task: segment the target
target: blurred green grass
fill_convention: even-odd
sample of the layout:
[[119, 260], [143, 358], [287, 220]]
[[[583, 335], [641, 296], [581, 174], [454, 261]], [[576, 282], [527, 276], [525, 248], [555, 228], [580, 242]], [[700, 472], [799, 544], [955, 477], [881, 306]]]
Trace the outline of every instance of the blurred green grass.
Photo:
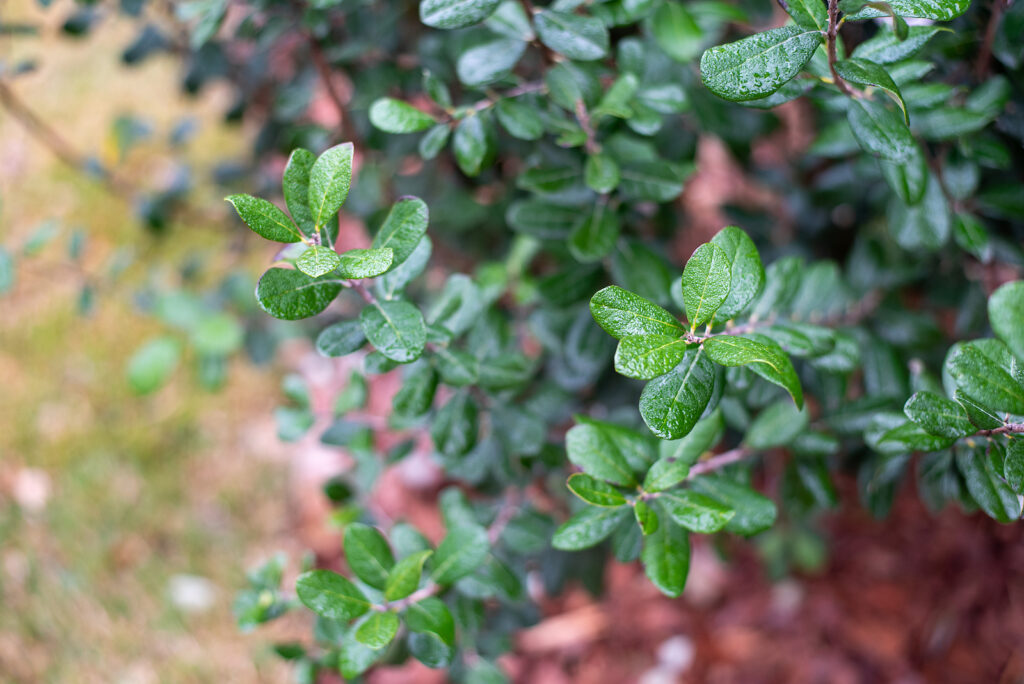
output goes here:
[[[142, 230], [127, 203], [108, 194], [101, 185], [63, 166], [7, 117], [0, 114], [0, 147], [7, 153], [0, 169], [0, 244], [21, 245], [42, 220], [57, 219], [65, 231], [80, 225], [90, 235], [82, 269], [94, 273], [120, 246], [131, 245], [137, 261], [117, 287], [100, 295], [93, 315], [79, 316], [74, 305], [82, 277], [62, 261], [65, 239], [57, 238], [37, 256], [21, 260], [14, 289], [0, 300], [0, 604], [0, 680], [8, 682], [179, 682], [280, 681], [286, 676], [267, 651], [268, 634], [245, 637], [234, 628], [229, 606], [247, 564], [289, 543], [284, 471], [270, 419], [277, 384], [274, 373], [233, 360], [226, 387], [218, 394], [201, 391], [189, 366], [182, 365], [169, 385], [150, 397], [134, 397], [125, 379], [124, 364], [140, 344], [165, 328], [133, 307], [133, 290], [151, 271], [169, 272], [188, 254], [205, 250], [214, 255], [206, 268], [214, 274], [239, 261], [227, 247], [236, 227], [229, 222], [172, 226], [161, 239]], [[113, 160], [110, 124], [125, 111], [151, 120], [163, 132], [183, 113], [198, 116], [200, 131], [188, 159], [199, 168], [244, 149], [244, 132], [222, 128], [217, 119], [225, 94], [214, 92], [198, 101], [183, 100], [177, 89], [177, 64], [167, 58], [129, 72], [118, 64], [118, 53], [131, 34], [129, 25], [111, 21], [90, 38], [72, 43], [56, 35], [55, 25], [70, 3], [42, 12], [29, 0], [5, 4], [5, 20], [42, 20], [44, 35], [4, 46], [4, 57], [38, 55], [41, 69], [16, 83], [16, 91], [79, 148]], [[159, 144], [144, 144], [126, 159], [124, 172], [145, 179], [158, 176], [166, 162]], [[181, 593], [190, 588], [210, 604], [195, 612], [183, 608]], [[200, 191], [194, 199], [208, 207], [217, 198]], [[178, 585], [178, 602], [169, 594]]]

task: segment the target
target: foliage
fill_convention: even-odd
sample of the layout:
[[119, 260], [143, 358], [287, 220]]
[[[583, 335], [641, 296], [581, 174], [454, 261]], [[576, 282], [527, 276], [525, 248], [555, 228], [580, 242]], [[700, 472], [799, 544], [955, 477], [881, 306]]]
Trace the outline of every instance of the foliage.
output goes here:
[[[344, 515], [346, 573], [306, 567], [292, 592], [281, 587], [281, 559], [255, 572], [236, 609], [246, 628], [303, 605], [315, 614], [315, 648], [288, 650], [310, 680], [320, 668], [351, 677], [410, 656], [468, 682], [490, 680], [514, 633], [538, 619], [526, 576], [537, 572], [549, 594], [576, 578], [597, 592], [606, 558], [641, 562], [650, 581], [669, 597], [684, 591], [694, 535], [753, 537], [769, 566], [810, 570], [819, 557], [805, 551], [822, 513], [840, 505], [839, 480], [855, 480], [861, 505], [883, 518], [906, 480], [932, 511], [952, 503], [1006, 523], [1020, 520], [1024, 478], [1024, 207], [1021, 203], [1021, 3], [970, 8], [965, 0], [879, 2], [790, 0], [775, 21], [766, 2], [558, 1], [544, 8], [513, 0], [422, 0], [415, 9], [399, 2], [253, 2], [228, 21], [228, 3], [202, 1], [181, 5], [191, 25], [188, 87], [224, 77], [237, 89], [239, 114], [261, 123], [255, 157], [293, 150], [283, 173], [282, 205], [240, 193], [227, 198], [243, 221], [262, 238], [283, 243], [255, 290], [259, 306], [276, 319], [315, 319], [316, 347], [324, 356], [364, 355], [356, 389], [380, 373], [402, 374], [388, 427], [409, 439], [384, 455], [358, 414], [366, 392], [347, 392], [321, 442], [349, 450], [358, 465], [327, 488]], [[408, 455], [427, 436], [449, 485], [437, 496], [447, 535], [435, 546], [410, 524], [375, 520], [370, 503], [381, 471]], [[723, 208], [732, 225], [703, 233], [681, 193], [708, 160], [701, 145], [717, 138], [779, 205]], [[315, 423], [305, 389], [291, 382], [278, 425], [282, 438], [297, 439]], [[337, 251], [339, 210], [360, 218], [375, 230], [369, 248]], [[321, 125], [306, 115], [318, 92], [335, 108], [333, 125]], [[814, 138], [793, 151], [778, 141], [798, 129]], [[277, 57], [296, 68], [289, 80], [267, 67]], [[431, 263], [445, 276], [439, 287], [423, 275]], [[452, 273], [452, 263], [475, 263], [472, 273]], [[744, 37], [738, 26], [774, 27]]]

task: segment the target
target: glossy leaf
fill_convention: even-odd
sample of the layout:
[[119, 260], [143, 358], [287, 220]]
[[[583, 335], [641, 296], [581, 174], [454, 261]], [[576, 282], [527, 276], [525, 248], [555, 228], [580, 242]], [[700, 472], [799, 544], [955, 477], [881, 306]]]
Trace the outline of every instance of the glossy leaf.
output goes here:
[[372, 649], [377, 650], [385, 648], [394, 638], [400, 625], [400, 621], [396, 613], [390, 611], [384, 612], [377, 611], [372, 613], [357, 626], [354, 632], [355, 639], [364, 645]]
[[954, 351], [947, 361], [947, 365], [958, 386], [968, 395], [990, 409], [1024, 415], [1024, 385], [1013, 378], [1010, 374], [973, 344], [964, 344]]
[[688, 535], [682, 528], [673, 522], [665, 521], [655, 532], [644, 539], [641, 557], [646, 575], [657, 588], [665, 595], [674, 598], [679, 596], [685, 587], [689, 566], [690, 551]]
[[913, 155], [916, 148], [916, 144], [903, 118], [880, 103], [873, 100], [859, 98], [850, 100], [847, 112], [850, 126], [857, 141], [866, 152], [893, 162], [903, 162]]
[[441, 29], [455, 29], [481, 22], [493, 13], [500, 3], [500, 0], [420, 0], [419, 11], [420, 20], [428, 26]]
[[930, 434], [950, 438], [959, 438], [975, 433], [975, 428], [971, 423], [965, 410], [961, 405], [954, 401], [928, 391], [922, 391], [914, 394], [906, 403], [904, 407], [904, 413], [913, 421], [924, 429]]
[[705, 495], [689, 490], [664, 492], [657, 500], [662, 509], [679, 525], [695, 533], [710, 534], [722, 530], [734, 516], [735, 512], [732, 508]]
[[352, 523], [345, 530], [343, 543], [347, 564], [352, 571], [360, 580], [377, 589], [384, 589], [388, 579], [389, 572], [394, 565], [394, 559], [388, 542], [377, 529], [360, 523]]
[[301, 574], [296, 581], [296, 593], [302, 603], [319, 615], [331, 620], [348, 621], [366, 613], [372, 605], [359, 589], [347, 579], [336, 573], [328, 570], [313, 570]]
[[632, 515], [630, 509], [626, 507], [609, 508], [599, 507], [587, 507], [574, 515], [557, 529], [552, 539], [552, 546], [557, 549], [569, 551], [582, 550], [593, 546], [606, 539], [621, 522]]
[[302, 237], [299, 231], [288, 216], [279, 208], [267, 200], [243, 194], [236, 194], [225, 198], [233, 206], [241, 219], [255, 232], [266, 239], [284, 243], [292, 243], [300, 241]]
[[274, 317], [287, 320], [295, 320], [312, 316], [323, 311], [340, 292], [343, 286], [328, 278], [313, 278], [297, 270], [278, 268], [271, 268], [260, 278], [256, 291], [257, 302], [262, 309]]
[[344, 143], [329, 149], [320, 155], [310, 170], [308, 201], [315, 226], [321, 228], [325, 226], [327, 221], [336, 214], [347, 198], [352, 178], [353, 148], [352, 143]]
[[702, 350], [688, 350], [679, 365], [669, 373], [649, 382], [642, 392], [639, 406], [642, 417], [652, 432], [662, 439], [678, 439], [688, 434], [703, 413], [713, 393], [715, 381], [714, 367]]
[[391, 249], [393, 257], [387, 270], [390, 271], [402, 264], [411, 256], [424, 237], [429, 223], [429, 214], [427, 206], [422, 200], [416, 197], [403, 197], [394, 204], [374, 238], [372, 245], [373, 250]]
[[1024, 365], [1024, 281], [1020, 280], [1001, 285], [990, 297], [988, 301], [988, 313], [992, 328], [996, 335], [1004, 342], [1020, 363]]
[[371, 278], [381, 275], [389, 270], [393, 262], [393, 251], [389, 248], [374, 248], [370, 249], [356, 249], [350, 250], [340, 255], [338, 266], [338, 275], [343, 278], [350, 279]]
[[540, 41], [553, 50], [560, 53], [573, 60], [587, 61], [600, 59], [606, 56], [609, 46], [609, 37], [607, 29], [599, 19], [558, 11], [543, 9], [534, 14], [534, 24]]
[[686, 332], [678, 320], [667, 311], [638, 295], [616, 286], [609, 286], [597, 292], [590, 300], [590, 310], [595, 320], [608, 334], [620, 339], [629, 335], [662, 335], [679, 338]]
[[615, 507], [625, 505], [626, 499], [618, 490], [604, 482], [582, 473], [574, 473], [568, 478], [567, 485], [570, 490], [582, 500], [594, 506]]
[[716, 363], [727, 367], [748, 366], [761, 377], [785, 389], [789, 392], [798, 408], [803, 408], [803, 393], [799, 379], [788, 356], [777, 347], [770, 346], [761, 341], [744, 337], [720, 335], [707, 340], [702, 345], [707, 357]]
[[734, 101], [752, 100], [770, 95], [798, 74], [813, 54], [823, 38], [821, 32], [796, 26], [786, 26], [756, 34], [732, 43], [716, 46], [705, 51], [700, 60], [701, 77], [705, 86], [719, 97]]
[[422, 314], [413, 304], [401, 301], [378, 301], [365, 307], [360, 314], [360, 320], [367, 338], [372, 345], [387, 358], [400, 363], [405, 363], [416, 360], [423, 352], [426, 342], [426, 328]]
[[620, 341], [615, 354], [614, 363], [616, 372], [627, 377], [649, 380], [668, 373], [681, 361], [688, 347], [686, 339], [658, 334], [660, 335], [631, 335], [623, 337]]
[[332, 272], [342, 263], [341, 257], [331, 248], [320, 245], [314, 245], [302, 253], [295, 262], [296, 268], [312, 278], [316, 278]]
[[726, 321], [732, 319], [744, 310], [760, 293], [764, 285], [765, 271], [756, 247], [753, 242], [744, 231], [734, 226], [729, 226], [719, 231], [711, 241], [723, 249], [731, 265], [729, 294], [715, 313], [715, 320]]
[[705, 243], [696, 249], [687, 262], [682, 278], [683, 298], [691, 331], [695, 331], [697, 327], [711, 321], [719, 307], [724, 303], [730, 292], [732, 265], [725, 250], [715, 243]]

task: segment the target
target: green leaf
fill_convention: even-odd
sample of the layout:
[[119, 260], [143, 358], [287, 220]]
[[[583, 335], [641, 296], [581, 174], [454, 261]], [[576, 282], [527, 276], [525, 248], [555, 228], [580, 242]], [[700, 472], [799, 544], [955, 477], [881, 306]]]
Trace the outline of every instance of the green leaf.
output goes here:
[[295, 262], [295, 266], [301, 271], [312, 278], [316, 278], [332, 272], [341, 264], [341, 258], [332, 248], [321, 245], [313, 245], [301, 254]]
[[703, 413], [713, 393], [715, 381], [714, 366], [700, 349], [690, 349], [676, 368], [671, 372], [648, 383], [641, 394], [639, 409], [645, 422], [654, 434], [663, 439], [678, 439], [689, 433]]
[[582, 473], [574, 473], [568, 478], [567, 487], [582, 500], [594, 506], [609, 507], [618, 507], [626, 504], [626, 499], [618, 490], [604, 482]]
[[705, 34], [689, 10], [680, 2], [665, 2], [656, 10], [651, 22], [652, 32], [656, 42], [667, 55], [678, 62], [688, 62], [698, 55], [705, 44]]
[[1007, 445], [1004, 461], [1004, 476], [1007, 482], [1015, 492], [1020, 493], [1024, 487], [1024, 437], [1017, 437], [1011, 439]]
[[634, 505], [634, 516], [643, 536], [647, 536], [657, 531], [660, 525], [659, 519], [655, 510], [643, 500], [637, 500]]
[[828, 18], [825, 1], [820, 0], [788, 0], [783, 6], [788, 14], [793, 18], [796, 24], [806, 29], [826, 31], [828, 26]]
[[636, 482], [629, 460], [617, 442], [606, 428], [606, 424], [594, 421], [574, 425], [566, 434], [566, 449], [570, 462], [584, 470], [588, 475], [622, 486], [634, 486]]
[[569, 235], [568, 242], [569, 250], [578, 261], [588, 263], [599, 261], [610, 253], [619, 235], [620, 229], [619, 217], [616, 211], [608, 206], [606, 202], [600, 201], [594, 204], [592, 211], [584, 215], [576, 224]]
[[623, 164], [620, 171], [620, 179], [619, 192], [632, 199], [653, 201], [663, 203], [675, 199], [682, 191], [688, 170], [684, 166], [660, 160], [635, 160]]
[[702, 81], [709, 90], [726, 100], [739, 101], [752, 100], [770, 95], [795, 76], [810, 59], [822, 38], [821, 32], [794, 26], [786, 26], [750, 36], [739, 41], [710, 48], [701, 56], [700, 67]]
[[878, 445], [882, 450], [887, 452], [891, 449], [894, 453], [907, 453], [917, 451], [928, 452], [942, 450], [952, 445], [955, 440], [951, 438], [933, 435], [916, 423], [908, 421], [884, 432], [878, 440]]
[[909, 124], [909, 116], [907, 112], [907, 107], [899, 88], [888, 73], [882, 66], [866, 59], [858, 58], [852, 58], [835, 63], [835, 69], [843, 79], [851, 83], [862, 86], [872, 86], [882, 90], [900, 107], [905, 122]]
[[910, 57], [917, 52], [937, 33], [943, 29], [936, 26], [913, 26], [908, 28], [908, 35], [903, 40], [891, 31], [882, 30], [870, 39], [858, 45], [852, 54], [853, 58], [869, 60], [877, 64], [889, 64], [901, 61]]
[[340, 255], [338, 267], [338, 275], [343, 278], [350, 279], [370, 278], [382, 275], [392, 267], [394, 251], [390, 248], [373, 248], [371, 249], [356, 249], [350, 250]]
[[584, 176], [586, 185], [596, 192], [604, 194], [610, 193], [618, 186], [620, 179], [620, 169], [614, 158], [605, 153], [598, 152], [587, 157], [584, 169]]
[[429, 221], [429, 214], [427, 205], [420, 198], [410, 196], [402, 198], [395, 202], [373, 240], [372, 249], [390, 249], [393, 253], [393, 258], [387, 270], [390, 271], [402, 264], [411, 256], [425, 235]]
[[644, 539], [641, 559], [646, 575], [663, 594], [673, 598], [678, 597], [684, 589], [689, 568], [690, 549], [688, 535], [684, 529], [671, 522], [666, 522], [658, 527], [656, 531]]
[[356, 320], [339, 322], [325, 328], [318, 336], [316, 342], [317, 351], [322, 355], [328, 357], [337, 357], [344, 356], [361, 348], [366, 339], [361, 324]]
[[964, 408], [954, 401], [927, 391], [916, 392], [906, 403], [903, 410], [906, 416], [925, 430], [930, 434], [954, 439], [964, 437], [975, 432], [975, 428], [970, 421]]
[[774, 524], [777, 516], [777, 509], [775, 503], [752, 489], [747, 485], [740, 484], [720, 476], [702, 476], [693, 480], [690, 486], [694, 490], [723, 503], [735, 511], [735, 516], [726, 524], [726, 530], [740, 535], [751, 536], [769, 528]]
[[588, 507], [574, 515], [557, 529], [552, 539], [552, 546], [557, 549], [568, 551], [576, 551], [592, 547], [607, 538], [620, 523], [631, 515], [630, 509], [623, 507], [614, 508], [594, 507]]
[[331, 279], [313, 278], [297, 270], [280, 268], [271, 268], [264, 273], [257, 285], [256, 296], [259, 306], [270, 315], [285, 320], [295, 320], [312, 316], [321, 312], [336, 298], [343, 286]]
[[308, 150], [299, 148], [292, 151], [283, 174], [282, 187], [287, 209], [295, 223], [307, 234], [313, 233], [315, 227], [309, 204], [309, 192], [310, 172], [316, 160], [316, 156]]
[[419, 633], [428, 633], [437, 635], [444, 644], [453, 645], [455, 640], [455, 623], [450, 611], [442, 600], [435, 597], [428, 597], [408, 607], [405, 615], [406, 623], [410, 630]]
[[343, 143], [327, 150], [319, 156], [310, 171], [308, 201], [315, 226], [319, 229], [326, 225], [327, 221], [337, 213], [346, 200], [350, 187], [352, 174], [353, 148], [352, 143]]
[[721, 411], [715, 411], [707, 418], [700, 420], [688, 434], [680, 440], [664, 441], [659, 444], [660, 457], [647, 472], [642, 487], [645, 492], [656, 492], [666, 490], [687, 479], [692, 465], [721, 438], [724, 427]]
[[536, 109], [527, 104], [520, 98], [505, 98], [500, 100], [494, 109], [498, 120], [511, 136], [523, 140], [531, 141], [540, 139], [544, 133], [544, 125]]
[[665, 335], [631, 335], [623, 337], [620, 341], [615, 354], [614, 363], [616, 372], [627, 377], [649, 380], [668, 373], [681, 361], [688, 347], [686, 339]]
[[847, 112], [848, 121], [858, 142], [865, 151], [875, 156], [894, 162], [903, 162], [910, 158], [916, 150], [916, 144], [903, 118], [880, 103], [862, 98], [850, 99]]
[[437, 349], [434, 358], [442, 380], [445, 384], [456, 387], [460, 387], [478, 383], [479, 378], [480, 363], [475, 356], [465, 351], [442, 347]]
[[516, 38], [500, 38], [472, 47], [462, 52], [457, 60], [456, 71], [460, 82], [468, 86], [477, 87], [497, 82], [507, 77], [524, 53], [527, 43]]
[[588, 61], [600, 59], [607, 55], [609, 44], [609, 37], [607, 29], [599, 19], [558, 11], [543, 9], [534, 14], [534, 23], [538, 37], [543, 44], [573, 60]]
[[917, 205], [907, 206], [893, 200], [887, 215], [890, 233], [899, 245], [907, 250], [917, 251], [924, 250], [933, 251], [938, 249], [948, 242], [951, 231], [952, 219], [947, 201], [937, 178], [932, 174], [927, 174], [923, 198]]
[[363, 615], [371, 608], [371, 604], [358, 588], [351, 582], [337, 573], [327, 570], [313, 570], [301, 574], [296, 581], [296, 594], [303, 604], [324, 618], [341, 621], [347, 621]]
[[409, 373], [404, 376], [402, 385], [393, 400], [393, 409], [400, 416], [411, 418], [419, 417], [427, 412], [431, 407], [435, 396], [438, 383], [438, 373], [427, 362], [411, 366]]
[[301, 240], [302, 236], [289, 217], [280, 209], [269, 201], [259, 198], [244, 194], [236, 194], [225, 198], [233, 206], [241, 219], [256, 233], [269, 240], [285, 243], [293, 243]]
[[799, 409], [792, 403], [783, 400], [770, 405], [760, 413], [747, 429], [747, 433], [744, 439], [744, 444], [752, 449], [759, 450], [787, 445], [803, 432], [809, 421], [808, 413], [804, 410]]
[[485, 561], [491, 548], [486, 530], [478, 525], [464, 524], [450, 529], [434, 555], [431, 577], [434, 582], [441, 585], [448, 585], [471, 573]]
[[781, 349], [750, 338], [725, 335], [718, 335], [705, 341], [702, 346], [708, 357], [714, 362], [727, 367], [748, 366], [761, 377], [785, 389], [789, 392], [798, 408], [803, 408], [803, 396], [801, 384], [790, 359]]
[[976, 400], [966, 394], [962, 390], [958, 389], [954, 391], [954, 399], [964, 408], [973, 424], [980, 429], [994, 429], [1000, 427], [1004, 424], [1002, 419], [994, 412], [981, 404]]
[[355, 639], [352, 630], [345, 637], [340, 640], [339, 651], [339, 671], [343, 677], [350, 680], [356, 678], [365, 672], [384, 654], [369, 648]]
[[683, 299], [691, 331], [695, 331], [697, 327], [711, 321], [719, 307], [724, 303], [729, 294], [731, 285], [731, 263], [725, 250], [715, 243], [705, 243], [697, 248], [688, 260], [683, 273], [682, 282]]
[[378, 129], [388, 133], [399, 134], [416, 132], [428, 129], [437, 122], [433, 116], [414, 107], [404, 101], [388, 97], [384, 97], [374, 101], [370, 107], [368, 113], [371, 124]]
[[1019, 280], [1001, 285], [990, 297], [988, 301], [988, 313], [993, 331], [1007, 346], [1020, 362], [1024, 365], [1024, 281]]
[[685, 330], [672, 314], [640, 296], [616, 286], [608, 286], [594, 294], [590, 302], [590, 309], [594, 319], [606, 332], [616, 338], [621, 338], [631, 335], [663, 335], [676, 338], [684, 336]]
[[664, 493], [657, 499], [660, 505], [671, 518], [681, 526], [695, 533], [706, 534], [717, 532], [724, 528], [735, 515], [735, 510], [707, 496], [693, 491], [683, 490]]
[[367, 338], [373, 346], [387, 358], [400, 363], [413, 361], [422, 355], [426, 342], [426, 326], [421, 312], [412, 303], [401, 301], [378, 301], [364, 307], [360, 315], [360, 320]]
[[180, 359], [181, 352], [180, 343], [172, 337], [159, 337], [146, 343], [134, 353], [128, 363], [127, 370], [128, 381], [133, 393], [140, 395], [149, 394], [159, 389], [166, 383], [177, 367]]
[[357, 626], [354, 633], [354, 638], [365, 646], [375, 650], [383, 649], [393, 640], [399, 627], [400, 621], [396, 613], [389, 611], [385, 612], [374, 612]]
[[384, 587], [384, 598], [391, 602], [404, 598], [415, 592], [420, 585], [420, 579], [423, 574], [423, 565], [434, 552], [428, 548], [401, 559], [391, 569]]
[[438, 452], [453, 459], [467, 454], [476, 444], [478, 432], [478, 407], [471, 394], [464, 391], [458, 393], [447, 402], [437, 414], [431, 426], [431, 436]]
[[[943, 21], [948, 21], [964, 13], [970, 4], [970, 0], [887, 0], [887, 4], [894, 14], [904, 17], [922, 18]], [[885, 16], [888, 12], [872, 7], [866, 7], [848, 16], [847, 20], [859, 20], [869, 18]]]
[[454, 29], [478, 23], [490, 16], [500, 4], [501, 0], [421, 0], [419, 7], [420, 20], [428, 26], [441, 29]]
[[352, 523], [346, 527], [343, 542], [346, 560], [350, 569], [360, 580], [377, 589], [384, 589], [388, 579], [389, 572], [394, 565], [394, 559], [388, 542], [377, 529], [360, 523]]
[[751, 301], [756, 298], [763, 288], [765, 279], [765, 271], [756, 247], [748, 235], [737, 226], [727, 226], [720, 231], [712, 238], [712, 242], [723, 249], [731, 264], [730, 287], [728, 295], [715, 314], [715, 319], [722, 321], [730, 320], [743, 311]]
[[492, 158], [494, 151], [493, 134], [484, 114], [471, 114], [460, 121], [455, 130], [453, 141], [453, 150], [458, 165], [464, 174], [471, 177], [479, 175]]
[[969, 343], [958, 347], [946, 362], [952, 376], [960, 389], [989, 409], [1017, 414], [1024, 414], [1024, 387], [996, 362], [991, 359], [973, 344]]
[[957, 453], [956, 459], [957, 467], [963, 475], [969, 493], [982, 510], [992, 518], [1002, 523], [1010, 523], [1018, 521], [1022, 515], [1021, 499], [1006, 482], [999, 477], [984, 447], [978, 447], [973, 449], [966, 449]]
[[434, 126], [421, 138], [418, 144], [418, 151], [421, 157], [425, 160], [430, 160], [436, 158], [439, 153], [443, 150], [448, 141], [451, 131], [450, 126], [446, 123], [442, 123]]

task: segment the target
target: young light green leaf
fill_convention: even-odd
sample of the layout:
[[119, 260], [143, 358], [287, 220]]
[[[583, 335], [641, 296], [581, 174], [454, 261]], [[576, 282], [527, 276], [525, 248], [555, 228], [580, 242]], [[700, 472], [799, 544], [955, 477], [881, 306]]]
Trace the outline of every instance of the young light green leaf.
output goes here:
[[322, 245], [313, 245], [301, 254], [295, 262], [296, 268], [309, 276], [315, 278], [331, 273], [341, 264], [342, 259], [332, 248]]
[[770, 95], [795, 76], [810, 59], [822, 38], [822, 32], [795, 26], [786, 26], [756, 34], [735, 42], [710, 48], [701, 56], [700, 67], [702, 81], [709, 90], [726, 100], [739, 101], [752, 100]]
[[712, 238], [712, 242], [723, 249], [731, 263], [730, 286], [728, 295], [715, 314], [715, 319], [722, 321], [730, 320], [743, 311], [749, 303], [755, 299], [764, 286], [765, 272], [756, 247], [748, 235], [737, 226], [726, 226]]
[[748, 366], [761, 377], [785, 389], [789, 392], [798, 408], [803, 408], [803, 394], [799, 379], [788, 356], [776, 345], [766, 338], [761, 341], [744, 337], [725, 335], [719, 335], [706, 340], [702, 346], [708, 357], [714, 362], [727, 367]]
[[225, 198], [233, 206], [241, 219], [256, 233], [269, 240], [285, 243], [292, 243], [300, 241], [302, 237], [299, 231], [288, 216], [280, 209], [269, 201], [259, 198], [244, 194], [236, 194]]
[[682, 279], [682, 289], [685, 308], [691, 331], [695, 331], [697, 327], [712, 320], [716, 312], [729, 295], [731, 284], [731, 273], [732, 265], [725, 250], [715, 243], [705, 243], [697, 248], [686, 263]]
[[278, 268], [272, 268], [267, 270], [259, 280], [256, 291], [257, 302], [262, 309], [274, 317], [286, 320], [295, 320], [312, 316], [321, 312], [336, 298], [343, 287], [337, 282], [329, 279], [315, 279], [297, 270]]
[[425, 130], [435, 124], [436, 120], [433, 116], [414, 107], [404, 101], [388, 97], [384, 97], [373, 102], [368, 113], [371, 124], [384, 132], [395, 134], [411, 133]]
[[309, 192], [310, 172], [316, 160], [316, 156], [307, 149], [297, 148], [291, 154], [283, 174], [282, 187], [287, 209], [295, 223], [307, 234], [311, 234], [315, 229], [314, 221], [309, 207]]
[[568, 478], [567, 487], [582, 500], [594, 506], [607, 507], [618, 507], [626, 504], [626, 499], [620, 492], [610, 485], [583, 473], [574, 473]]
[[352, 143], [343, 143], [328, 149], [318, 157], [310, 170], [308, 201], [315, 226], [319, 229], [325, 226], [328, 220], [336, 214], [347, 198], [351, 182], [354, 149]]
[[893, 162], [904, 162], [913, 155], [916, 148], [916, 144], [904, 119], [881, 103], [863, 98], [850, 99], [847, 112], [848, 122], [858, 142], [864, 150], [871, 154]]
[[478, 23], [490, 16], [500, 4], [501, 0], [421, 0], [419, 7], [420, 20], [428, 26], [441, 29], [454, 29]]
[[643, 500], [637, 500], [633, 506], [634, 516], [643, 536], [647, 536], [657, 531], [660, 525], [660, 522], [657, 513], [652, 506], [648, 504]]
[[665, 309], [636, 294], [616, 286], [608, 286], [594, 294], [590, 302], [590, 310], [596, 322], [609, 334], [616, 338], [622, 338], [629, 335], [663, 335], [676, 338], [684, 336], [685, 330], [677, 320]]
[[384, 590], [386, 600], [392, 601], [407, 597], [416, 590], [420, 582], [423, 567], [426, 561], [433, 553], [429, 548], [415, 553], [398, 561], [391, 570], [387, 579]]
[[370, 648], [376, 650], [385, 648], [395, 638], [400, 622], [396, 613], [389, 611], [383, 612], [375, 611], [361, 622], [355, 629], [354, 636], [357, 641]]
[[991, 325], [994, 332], [1017, 358], [1020, 363], [1024, 364], [1024, 280], [1018, 280], [1001, 285], [990, 297], [988, 301], [988, 312]]
[[377, 529], [361, 523], [352, 523], [346, 527], [343, 543], [347, 563], [352, 572], [361, 580], [370, 586], [379, 589], [384, 589], [390, 571], [394, 564], [393, 554], [387, 541]]
[[599, 19], [558, 11], [543, 9], [534, 14], [534, 23], [539, 39], [543, 44], [573, 60], [588, 61], [600, 59], [606, 56], [609, 45], [609, 37], [607, 29]]
[[655, 335], [629, 335], [622, 338], [617, 348], [614, 359], [614, 365], [616, 372], [627, 377], [650, 380], [669, 372], [678, 365], [687, 350], [688, 344], [685, 339], [666, 335], [657, 334]]
[[296, 593], [302, 603], [319, 615], [332, 620], [347, 621], [363, 615], [371, 608], [371, 604], [358, 588], [351, 582], [337, 573], [327, 570], [318, 569], [303, 573], [296, 579]]
[[914, 394], [905, 404], [904, 411], [908, 418], [931, 434], [954, 439], [964, 437], [975, 432], [975, 428], [970, 421], [964, 408], [956, 402], [928, 391], [921, 391]]
[[450, 529], [434, 555], [431, 577], [434, 582], [441, 585], [448, 585], [471, 573], [484, 562], [490, 550], [490, 546], [486, 529], [478, 525], [464, 524]]
[[631, 515], [629, 508], [625, 507], [610, 508], [600, 507], [586, 507], [561, 525], [555, 532], [551, 543], [554, 548], [567, 551], [575, 551], [592, 547], [607, 538], [620, 523]]
[[900, 108], [905, 122], [909, 124], [909, 116], [907, 112], [907, 107], [899, 88], [888, 73], [882, 66], [866, 59], [857, 58], [838, 61], [835, 65], [836, 72], [845, 80], [856, 85], [876, 87], [885, 92]]
[[350, 279], [355, 279], [376, 277], [391, 269], [394, 251], [390, 248], [372, 248], [370, 249], [356, 249], [350, 250], [340, 255], [338, 266], [338, 275], [343, 278]]
[[360, 320], [367, 338], [372, 345], [387, 358], [400, 363], [407, 363], [420, 357], [426, 345], [426, 326], [422, 314], [417, 307], [406, 301], [377, 301], [364, 307], [360, 315]]
[[673, 598], [678, 597], [684, 589], [689, 568], [690, 551], [688, 534], [679, 525], [667, 520], [652, 534], [644, 538], [641, 558], [646, 575], [663, 594]]
[[669, 373], [649, 382], [642, 392], [639, 405], [640, 412], [645, 422], [654, 434], [663, 439], [678, 439], [688, 434], [703, 413], [714, 391], [715, 379], [714, 366], [700, 349], [691, 349], [686, 352], [681, 362]]
[[674, 521], [686, 529], [696, 533], [709, 534], [716, 532], [724, 528], [735, 515], [735, 511], [728, 506], [707, 496], [694, 491], [686, 490], [664, 492], [658, 499], [659, 504]]

